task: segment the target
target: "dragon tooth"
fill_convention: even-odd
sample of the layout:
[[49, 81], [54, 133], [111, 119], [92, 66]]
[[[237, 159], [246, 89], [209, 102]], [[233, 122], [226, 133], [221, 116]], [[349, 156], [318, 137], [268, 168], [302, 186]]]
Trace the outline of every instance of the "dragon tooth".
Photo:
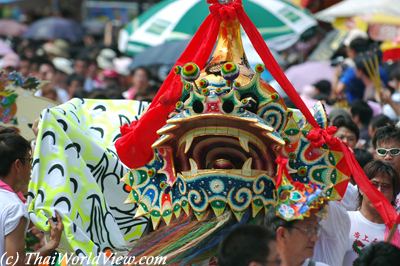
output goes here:
[[246, 136], [241, 135], [240, 137], [239, 135], [239, 142], [242, 148], [247, 152], [249, 152], [249, 138]]
[[242, 167], [242, 173], [245, 175], [251, 175], [252, 169], [251, 170], [252, 163], [252, 159], [251, 157], [247, 159], [244, 163]]
[[185, 142], [185, 148], [184, 153], [186, 154], [189, 150], [193, 141], [193, 135], [190, 135], [186, 137]]
[[193, 174], [197, 174], [198, 168], [197, 164], [195, 160], [191, 158], [189, 158], [189, 162], [191, 167], [191, 173]]

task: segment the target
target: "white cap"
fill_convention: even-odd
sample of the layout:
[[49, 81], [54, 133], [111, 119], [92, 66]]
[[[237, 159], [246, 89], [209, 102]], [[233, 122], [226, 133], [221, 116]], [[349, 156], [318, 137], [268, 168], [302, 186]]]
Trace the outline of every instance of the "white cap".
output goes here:
[[114, 66], [113, 61], [116, 57], [117, 55], [115, 51], [109, 48], [105, 48], [101, 50], [97, 58], [97, 63], [100, 68], [104, 70], [107, 69], [114, 69]]
[[119, 57], [121, 58], [116, 58], [113, 60], [113, 64], [115, 68], [116, 72], [117, 72], [121, 75], [127, 76], [130, 74], [129, 67], [129, 66], [132, 62], [132, 58], [126, 57]]
[[354, 29], [350, 31], [349, 31], [346, 37], [343, 42], [344, 45], [348, 47], [352, 41], [358, 38], [367, 39], [368, 39], [368, 34], [365, 32], [358, 29]]

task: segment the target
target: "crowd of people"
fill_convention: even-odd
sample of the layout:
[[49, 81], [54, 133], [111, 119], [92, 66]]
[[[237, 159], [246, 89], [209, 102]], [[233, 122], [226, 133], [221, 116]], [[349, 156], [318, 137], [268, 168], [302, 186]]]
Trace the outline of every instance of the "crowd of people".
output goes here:
[[47, 42], [15, 38], [9, 42], [13, 52], [2, 56], [0, 51], [0, 67], [8, 73], [15, 71], [19, 72], [25, 77], [29, 76], [44, 81], [35, 95], [47, 98], [58, 103], [64, 103], [73, 98], [119, 99], [142, 100], [149, 101], [155, 96], [159, 82], [146, 67], [130, 68], [131, 58], [121, 56], [116, 49], [96, 44], [96, 37], [88, 35], [82, 44], [72, 44], [60, 39]]

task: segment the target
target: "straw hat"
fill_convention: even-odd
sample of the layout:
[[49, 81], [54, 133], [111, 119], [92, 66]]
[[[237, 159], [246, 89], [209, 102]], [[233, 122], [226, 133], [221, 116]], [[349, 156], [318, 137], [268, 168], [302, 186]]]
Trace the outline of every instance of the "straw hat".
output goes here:
[[68, 54], [69, 47], [68, 43], [66, 41], [59, 39], [58, 39], [53, 42], [48, 42], [43, 45], [43, 49], [48, 55], [52, 55], [58, 57], [62, 57], [66, 58], [69, 57], [69, 52]]
[[52, 62], [56, 69], [68, 75], [71, 75], [74, 71], [72, 66], [72, 62], [69, 60], [65, 58], [61, 57], [55, 57], [52, 61]]

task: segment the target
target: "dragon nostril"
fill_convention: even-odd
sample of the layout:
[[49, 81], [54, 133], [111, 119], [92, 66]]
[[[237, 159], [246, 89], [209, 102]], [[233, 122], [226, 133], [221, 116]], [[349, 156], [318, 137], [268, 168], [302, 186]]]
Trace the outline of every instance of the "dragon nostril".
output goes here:
[[198, 114], [203, 113], [204, 109], [203, 103], [201, 101], [197, 100], [193, 102], [193, 111]]
[[229, 101], [224, 102], [222, 108], [225, 113], [231, 113], [234, 109], [234, 105], [232, 101], [228, 100]]

